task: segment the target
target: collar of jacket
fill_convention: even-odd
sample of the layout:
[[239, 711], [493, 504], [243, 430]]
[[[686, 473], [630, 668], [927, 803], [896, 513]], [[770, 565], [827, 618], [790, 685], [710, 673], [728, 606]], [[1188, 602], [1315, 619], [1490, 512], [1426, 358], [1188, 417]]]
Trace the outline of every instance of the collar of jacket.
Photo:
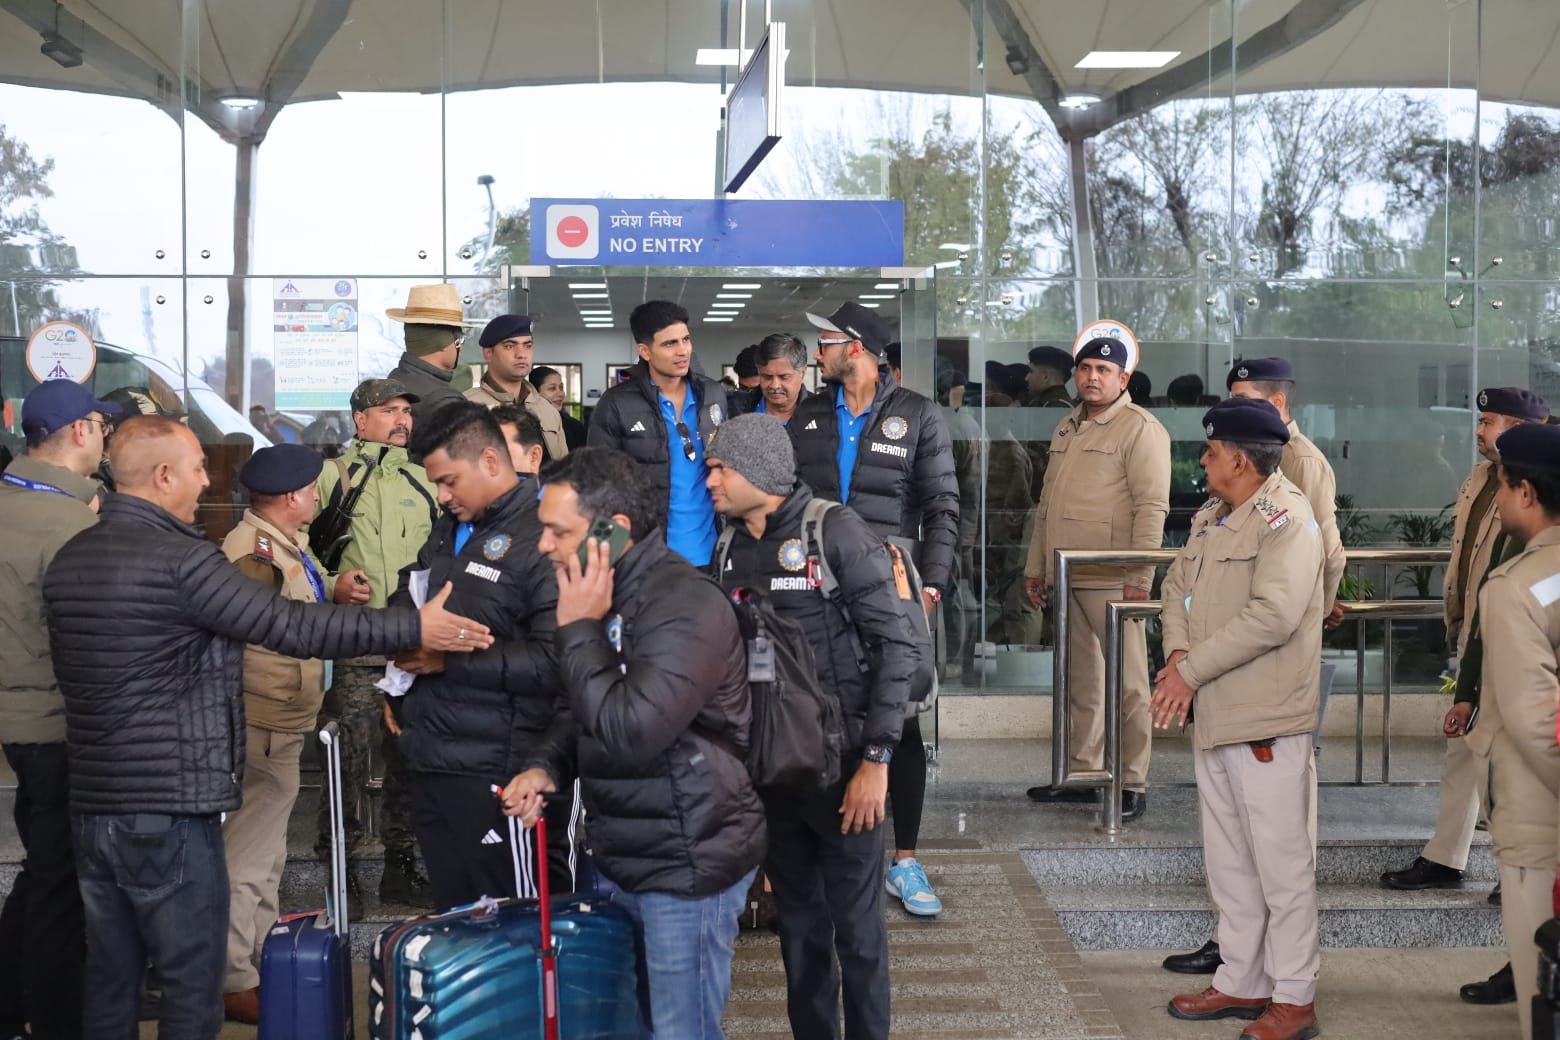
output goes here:
[[[648, 362], [641, 360], [630, 372], [628, 380], [636, 385], [652, 406], [659, 408], [659, 388], [650, 377]], [[702, 407], [704, 395], [704, 377], [697, 372], [691, 363], [688, 375], [684, 377], [693, 396], [696, 411]]]
[[490, 503], [486, 509], [473, 520], [476, 529], [488, 527], [530, 510], [535, 510], [536, 504], [535, 487], [528, 488], [531, 482], [529, 476], [519, 476], [519, 483]]
[[1244, 502], [1238, 507], [1231, 510], [1225, 515], [1224, 526], [1238, 531], [1249, 515], [1256, 511], [1256, 502], [1266, 496], [1270, 496], [1277, 488], [1283, 478], [1281, 470], [1275, 469], [1258, 489]]
[[[873, 398], [865, 415], [872, 416], [880, 409], [888, 396], [900, 387], [889, 372], [880, 369]], [[837, 408], [843, 399], [844, 383], [832, 382], [825, 385], [828, 389], [825, 394], [832, 408]], [[799, 398], [798, 408], [802, 400]]]
[[377, 459], [376, 466], [381, 469], [399, 469], [411, 465], [408, 448], [375, 442], [370, 442], [355, 438], [349, 449], [347, 461], [350, 467], [352, 460], [351, 455], [366, 459], [373, 456]]
[[643, 540], [636, 540], [623, 555], [614, 569], [612, 611], [620, 611], [635, 595], [643, 579], [673, 554], [666, 544], [663, 531], [657, 527]]
[[1105, 425], [1124, 411], [1131, 405], [1131, 395], [1124, 389], [1116, 400], [1097, 416], [1091, 418], [1087, 417], [1086, 405], [1081, 402], [1076, 405], [1071, 418], [1075, 429], [1086, 422], [1093, 422], [1100, 425]]
[[275, 539], [286, 549], [300, 556], [306, 552], [308, 547], [308, 539], [306, 530], [300, 528], [295, 535], [290, 535], [274, 523], [251, 508], [243, 513], [243, 520]]
[[12, 460], [7, 471], [20, 478], [48, 484], [66, 492], [69, 496], [88, 504], [97, 496], [101, 486], [96, 481], [59, 466], [39, 460], [32, 456], [24, 454]]
[[520, 393], [512, 394], [491, 379], [491, 371], [487, 371], [482, 377], [481, 384], [489, 393], [498, 398], [505, 404], [512, 404], [523, 405], [531, 390], [528, 382], [523, 376], [520, 382]]
[[1552, 545], [1560, 544], [1560, 526], [1551, 526], [1546, 528], [1527, 542], [1524, 551], [1528, 551]]
[[736, 519], [727, 519], [736, 532], [734, 538], [758, 541], [774, 538], [779, 531], [799, 530], [805, 507], [815, 496], [811, 488], [798, 480], [793, 490], [772, 513], [766, 517], [764, 533], [760, 539], [753, 539], [745, 523]]
[[399, 360], [398, 367], [405, 367], [447, 383], [453, 380], [454, 370], [447, 370], [440, 368], [409, 352], [404, 352]]
[[205, 537], [203, 531], [194, 525], [184, 522], [154, 503], [142, 498], [121, 492], [108, 497], [101, 510], [101, 522], [121, 522], [157, 528], [201, 540]]

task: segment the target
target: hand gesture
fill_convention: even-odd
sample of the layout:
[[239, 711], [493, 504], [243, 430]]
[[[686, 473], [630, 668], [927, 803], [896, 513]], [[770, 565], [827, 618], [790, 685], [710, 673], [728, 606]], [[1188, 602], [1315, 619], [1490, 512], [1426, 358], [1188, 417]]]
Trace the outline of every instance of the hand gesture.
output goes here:
[[1176, 665], [1186, 656], [1185, 650], [1172, 652], [1165, 668], [1161, 669], [1156, 678], [1150, 705], [1150, 714], [1155, 728], [1168, 729], [1172, 722], [1183, 727], [1195, 693], [1182, 677]]
[[339, 574], [333, 588], [332, 599], [333, 603], [358, 605], [367, 603], [371, 600], [372, 589], [365, 572], [359, 568]]
[[447, 611], [445, 605], [452, 591], [452, 583], [446, 582], [442, 589], [420, 609], [421, 621], [421, 645], [424, 650], [451, 652], [470, 652], [485, 649], [492, 645], [493, 639], [487, 627], [472, 620]]
[[586, 542], [589, 565], [582, 573], [579, 557], [571, 553], [562, 566], [554, 564], [558, 579], [557, 624], [560, 629], [576, 620], [602, 620], [612, 608], [613, 574], [609, 543], [592, 538]]
[[838, 812], [842, 815], [841, 834], [858, 833], [864, 830], [873, 830], [884, 818], [888, 779], [888, 765], [863, 761], [846, 787], [844, 800]]
[[545, 804], [545, 795], [557, 792], [557, 786], [548, 772], [540, 768], [531, 768], [515, 776], [499, 795], [503, 812], [507, 815], [519, 818], [523, 827], [530, 828], [541, 814]]

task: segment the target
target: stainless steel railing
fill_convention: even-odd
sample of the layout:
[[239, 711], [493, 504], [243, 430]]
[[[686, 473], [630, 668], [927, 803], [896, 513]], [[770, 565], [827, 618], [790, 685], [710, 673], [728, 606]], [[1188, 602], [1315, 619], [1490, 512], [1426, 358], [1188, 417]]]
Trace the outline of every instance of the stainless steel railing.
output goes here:
[[[1139, 550], [1105, 551], [1058, 549], [1056, 553], [1055, 632], [1053, 658], [1053, 783], [1059, 786], [1105, 787], [1102, 817], [1107, 834], [1114, 835], [1120, 831], [1123, 776], [1121, 758], [1123, 627], [1126, 622], [1158, 616], [1161, 602], [1112, 600], [1106, 604], [1104, 721], [1105, 725], [1104, 769], [1070, 771], [1070, 714], [1067, 695], [1067, 643], [1073, 570], [1077, 566], [1111, 566], [1127, 568], [1168, 563], [1174, 559], [1176, 550]], [[1370, 620], [1441, 618], [1444, 608], [1441, 600], [1388, 601], [1350, 602], [1346, 617], [1358, 623], [1360, 635], [1356, 649], [1356, 784], [1363, 784], [1365, 652], [1364, 625]], [[1450, 562], [1448, 549], [1384, 549], [1346, 550], [1347, 565], [1432, 566]], [[1392, 689], [1392, 636], [1390, 622], [1385, 633], [1383, 651], [1382, 783], [1390, 782], [1390, 705]]]

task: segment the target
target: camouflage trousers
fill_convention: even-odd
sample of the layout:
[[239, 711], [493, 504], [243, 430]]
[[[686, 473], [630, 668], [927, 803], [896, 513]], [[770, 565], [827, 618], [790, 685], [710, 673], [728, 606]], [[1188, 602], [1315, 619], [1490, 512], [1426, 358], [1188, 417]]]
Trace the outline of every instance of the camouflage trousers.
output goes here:
[[[383, 785], [378, 797], [377, 830], [387, 855], [415, 853], [415, 836], [411, 825], [412, 807], [408, 773], [395, 739], [388, 733], [383, 720], [384, 693], [374, 685], [384, 674], [383, 666], [335, 664], [332, 685], [326, 692], [319, 721], [321, 726], [337, 720], [341, 733], [341, 742], [346, 833], [349, 855], [369, 837], [365, 824], [373, 796], [366, 785], [374, 775], [374, 748], [379, 748], [378, 760], [383, 764]], [[322, 859], [328, 857], [330, 834], [329, 812], [322, 785], [316, 848]]]

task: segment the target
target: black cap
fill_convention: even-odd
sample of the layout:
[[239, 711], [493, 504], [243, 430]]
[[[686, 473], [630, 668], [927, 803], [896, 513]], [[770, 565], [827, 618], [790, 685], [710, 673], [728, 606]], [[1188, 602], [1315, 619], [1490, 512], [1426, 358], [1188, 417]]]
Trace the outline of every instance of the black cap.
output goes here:
[[1479, 411], [1507, 416], [1530, 422], [1542, 422], [1549, 417], [1549, 409], [1542, 397], [1530, 390], [1514, 387], [1497, 387], [1482, 389], [1476, 398]]
[[759, 374], [759, 367], [757, 359], [758, 347], [755, 343], [739, 352], [733, 364], [735, 373], [738, 378], [757, 378]]
[[1553, 426], [1541, 423], [1523, 423], [1505, 432], [1497, 440], [1495, 445], [1502, 464], [1549, 471], [1560, 470], [1560, 426]]
[[350, 402], [353, 412], [359, 412], [397, 398], [405, 399], [410, 405], [420, 402], [420, 397], [408, 391], [400, 381], [392, 379], [370, 379], [362, 382], [352, 393]]
[[1287, 444], [1291, 437], [1286, 425], [1273, 405], [1264, 400], [1229, 398], [1217, 403], [1206, 412], [1202, 420], [1207, 439], [1264, 444]]
[[1043, 345], [1031, 349], [1027, 354], [1028, 365], [1039, 368], [1050, 368], [1065, 376], [1071, 373], [1074, 366], [1074, 359], [1065, 351], [1053, 346]]
[[810, 313], [805, 316], [817, 328], [842, 334], [859, 341], [874, 355], [882, 356], [893, 339], [884, 321], [871, 309], [853, 301], [848, 301], [826, 318]]
[[484, 349], [492, 347], [505, 340], [514, 337], [532, 335], [532, 323], [529, 316], [516, 314], [504, 314], [493, 319], [486, 324], [479, 336], [479, 345]]
[[252, 492], [263, 494], [283, 494], [301, 489], [314, 482], [323, 468], [323, 457], [313, 449], [297, 444], [282, 444], [257, 450], [243, 466], [238, 474], [240, 482]]
[[1293, 367], [1289, 361], [1281, 357], [1266, 357], [1250, 359], [1238, 359], [1227, 376], [1226, 383], [1227, 388], [1232, 388], [1235, 383], [1245, 381], [1285, 381], [1294, 382], [1296, 378]]

